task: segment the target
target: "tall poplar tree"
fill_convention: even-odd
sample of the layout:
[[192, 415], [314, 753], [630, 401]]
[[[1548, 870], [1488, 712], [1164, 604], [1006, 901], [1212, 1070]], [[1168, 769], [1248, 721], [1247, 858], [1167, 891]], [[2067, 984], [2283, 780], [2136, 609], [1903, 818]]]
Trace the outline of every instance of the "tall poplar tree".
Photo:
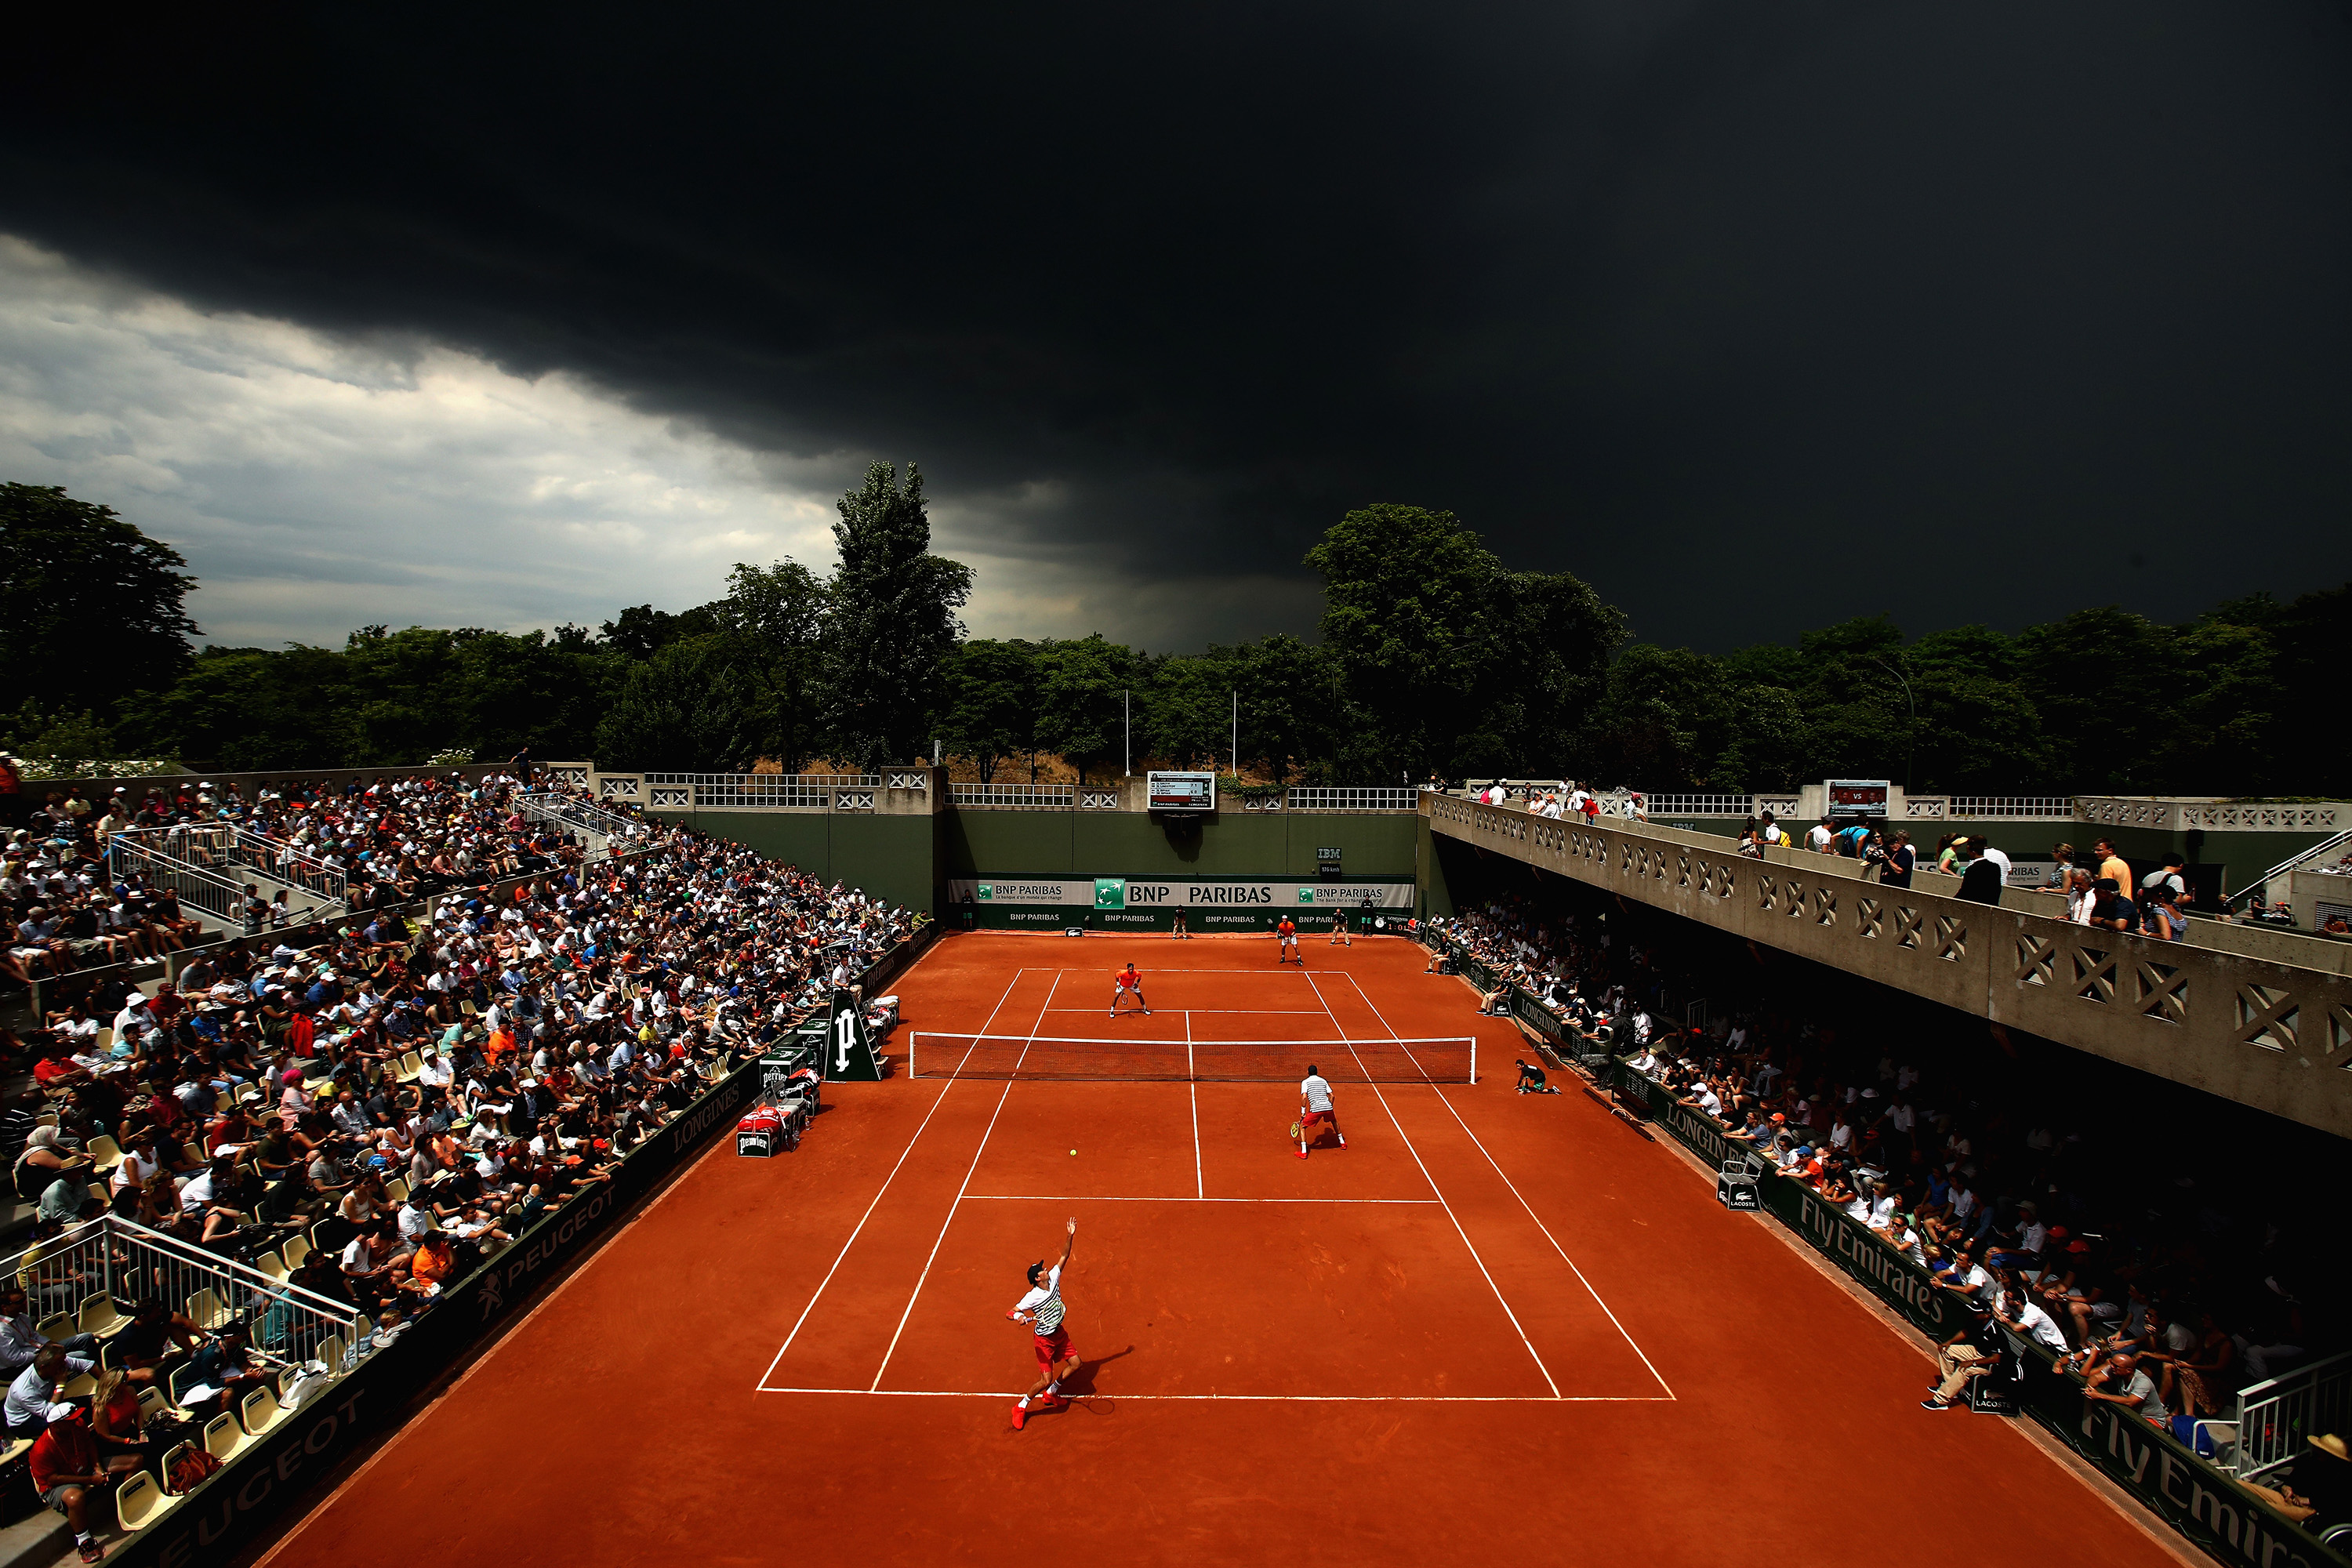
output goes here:
[[869, 773], [892, 761], [908, 761], [923, 751], [946, 660], [965, 631], [957, 614], [970, 597], [973, 574], [967, 565], [929, 553], [930, 532], [919, 468], [908, 464], [903, 485], [891, 464], [871, 464], [861, 484], [840, 498], [834, 532], [839, 554], [824, 640], [834, 746], [841, 756]]

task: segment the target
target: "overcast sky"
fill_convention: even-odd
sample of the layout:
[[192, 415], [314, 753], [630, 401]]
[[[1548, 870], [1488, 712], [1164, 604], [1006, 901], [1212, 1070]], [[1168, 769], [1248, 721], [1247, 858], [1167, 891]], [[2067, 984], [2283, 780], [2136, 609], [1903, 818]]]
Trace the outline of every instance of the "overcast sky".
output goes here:
[[2010, 627], [2097, 602], [2178, 619], [2229, 594], [2333, 586], [2352, 568], [2352, 31], [2343, 4], [1912, 5], [1631, 2], [1518, 6], [1275, 5], [795, 16], [582, 8], [198, 13], [129, 41], [105, 15], [26, 49], [42, 61], [0, 104], [0, 476], [105, 501], [186, 552], [205, 585], [190, 607], [215, 641], [330, 640], [371, 621], [527, 627], [711, 598], [733, 560], [830, 562], [830, 500], [872, 457], [922, 463], [942, 549], [978, 567], [977, 633], [1119, 636], [1160, 649], [1311, 626], [1318, 597], [1298, 556], [1348, 507], [1388, 500], [1456, 510], [1513, 565], [1576, 571], [1629, 611], [1640, 636], [1717, 647], [1889, 608], [1914, 632], [1978, 618]]

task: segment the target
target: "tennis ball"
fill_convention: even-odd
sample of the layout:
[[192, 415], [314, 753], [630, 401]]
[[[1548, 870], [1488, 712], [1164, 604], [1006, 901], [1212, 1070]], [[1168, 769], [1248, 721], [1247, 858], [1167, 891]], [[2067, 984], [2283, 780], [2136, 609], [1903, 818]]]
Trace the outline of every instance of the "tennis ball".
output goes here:
[[1072, 1148], [1069, 1152], [1072, 1156], [1075, 1157], [1076, 1153], [1076, 1148]]

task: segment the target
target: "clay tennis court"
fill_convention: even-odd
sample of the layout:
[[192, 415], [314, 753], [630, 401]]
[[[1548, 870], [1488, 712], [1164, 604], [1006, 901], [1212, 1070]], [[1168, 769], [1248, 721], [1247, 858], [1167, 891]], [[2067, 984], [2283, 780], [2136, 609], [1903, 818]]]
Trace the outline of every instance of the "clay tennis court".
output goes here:
[[[1273, 942], [960, 934], [941, 942], [901, 983], [900, 1067], [910, 1034], [1099, 1041], [1106, 1071], [1169, 1061], [1176, 1047], [1313, 1041], [1269, 1083], [911, 1076], [837, 1088], [799, 1152], [762, 1162], [715, 1148], [286, 1537], [268, 1561], [291, 1565], [497, 1557], [503, 1564], [778, 1560], [1009, 1563], [1051, 1552], [1152, 1562], [1727, 1562], [1767, 1555], [1836, 1565], [1969, 1540], [2077, 1564], [2179, 1561], [2000, 1419], [1918, 1409], [1929, 1367], [1920, 1352], [1750, 1217], [1722, 1211], [1685, 1163], [1580, 1095], [1514, 1095], [1518, 1037], [1399, 939], [1305, 944], [1306, 969], [1276, 966]], [[1057, 1254], [1068, 1217], [1080, 1226], [1064, 1290], [1079, 1372], [1072, 1406], [1010, 1429], [1010, 1401], [1035, 1375], [1027, 1329], [1004, 1321], [1030, 1262]], [[1328, 1041], [1357, 1048], [1477, 1035], [1480, 1082], [1350, 1081]], [[1332, 1079], [1349, 1148], [1298, 1160], [1286, 1135], [1307, 1059]], [[1111, 969], [1132, 956], [1145, 971], [1153, 1016], [1106, 1019]]]

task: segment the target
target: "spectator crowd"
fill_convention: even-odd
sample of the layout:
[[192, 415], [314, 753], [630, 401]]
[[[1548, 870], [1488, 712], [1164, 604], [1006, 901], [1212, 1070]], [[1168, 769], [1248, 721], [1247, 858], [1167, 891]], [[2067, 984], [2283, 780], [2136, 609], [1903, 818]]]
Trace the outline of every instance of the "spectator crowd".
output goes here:
[[[55, 1396], [92, 1347], [36, 1333], [33, 1318], [67, 1309], [36, 1259], [73, 1226], [105, 1211], [226, 1258], [282, 1262], [292, 1284], [373, 1318], [382, 1342], [479, 1262], [661, 1130], [727, 1068], [761, 1052], [916, 931], [916, 917], [725, 840], [640, 816], [602, 854], [525, 818], [521, 780], [412, 777], [334, 788], [289, 785], [248, 801], [195, 787], [91, 811], [53, 800], [9, 847], [4, 888], [16, 932], [12, 979], [38, 969], [65, 993], [34, 1028], [0, 1032], [0, 1045], [32, 1084], [0, 1117], [0, 1151], [17, 1194], [38, 1207], [16, 1298], [0, 1305], [0, 1361], [12, 1379], [5, 1414], [12, 1438], [37, 1437], [68, 1410]], [[109, 875], [104, 837], [131, 824], [199, 836], [229, 820], [350, 874], [362, 914], [344, 927], [207, 932], [152, 890]], [[43, 937], [83, 914], [119, 911], [159, 945], [191, 952], [176, 979], [136, 985], [112, 952]], [[149, 1369], [177, 1363], [247, 1325], [203, 1329], [159, 1300]]]
[[[2280, 1205], [2202, 1180], [2190, 1166], [2156, 1184], [2119, 1184], [2093, 1149], [2117, 1131], [2095, 1104], [2035, 1106], [1986, 1096], [1981, 1077], [1886, 1042], [1843, 1038], [1830, 1024], [1758, 1009], [1717, 1016], [1709, 1027], [1687, 1028], [1664, 1004], [1709, 991], [1705, 976], [1675, 969], [1661, 948], [1631, 939], [1636, 921], [1542, 909], [1526, 897], [1504, 896], [1455, 917], [1423, 922], [1433, 966], [1472, 958], [1495, 978], [1482, 984], [1484, 1011], [1509, 1012], [1516, 994], [1553, 1014], [1563, 1034], [1611, 1050], [1760, 1161], [1807, 1188], [1979, 1313], [1982, 1325], [1943, 1345], [1928, 1406], [1948, 1409], [1974, 1378], [1991, 1372], [2000, 1334], [2041, 1344], [2094, 1403], [2105, 1403], [2193, 1441], [2197, 1421], [2233, 1416], [2237, 1390], [2336, 1351], [2332, 1323], [2315, 1313], [2312, 1241]], [[2302, 1468], [2334, 1474], [2326, 1456], [2309, 1456]]]

